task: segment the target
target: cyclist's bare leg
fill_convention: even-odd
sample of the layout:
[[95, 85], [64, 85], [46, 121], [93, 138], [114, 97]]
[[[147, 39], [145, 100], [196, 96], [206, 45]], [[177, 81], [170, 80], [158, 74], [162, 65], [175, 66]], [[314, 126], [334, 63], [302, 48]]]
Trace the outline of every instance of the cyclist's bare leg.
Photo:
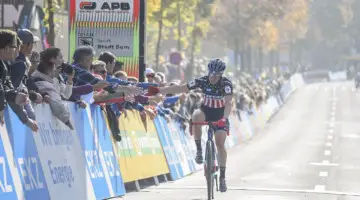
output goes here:
[[218, 153], [218, 159], [220, 168], [221, 167], [226, 167], [227, 153], [225, 147], [225, 143], [227, 135], [227, 133], [223, 130], [217, 130], [215, 133], [215, 141]]
[[[202, 135], [201, 126], [197, 125], [192, 125], [193, 129], [194, 137], [197, 149], [197, 154], [195, 159], [198, 164], [204, 163], [203, 162], [202, 150], [201, 143], [201, 139]], [[204, 122], [205, 120], [205, 115], [201, 109], [196, 109], [198, 110], [195, 110], [192, 116], [192, 121], [195, 122]]]
[[220, 168], [220, 191], [223, 192], [227, 191], [227, 188], [225, 180], [225, 175], [227, 156], [227, 152], [225, 148], [225, 143], [227, 135], [227, 132], [223, 130], [217, 130], [215, 133], [215, 141], [217, 148], [218, 156], [218, 160]]

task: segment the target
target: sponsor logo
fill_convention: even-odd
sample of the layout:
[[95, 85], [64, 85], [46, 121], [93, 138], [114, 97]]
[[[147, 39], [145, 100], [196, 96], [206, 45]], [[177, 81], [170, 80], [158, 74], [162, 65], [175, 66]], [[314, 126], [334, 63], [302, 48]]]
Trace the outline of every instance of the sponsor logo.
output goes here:
[[80, 9], [83, 10], [95, 10], [96, 8], [96, 4], [97, 6], [96, 2], [80, 2]]
[[130, 4], [127, 2], [105, 2], [101, 3], [84, 1], [82, 2], [80, 2], [80, 10], [96, 10], [107, 11], [105, 10], [112, 11], [129, 11], [130, 9]]

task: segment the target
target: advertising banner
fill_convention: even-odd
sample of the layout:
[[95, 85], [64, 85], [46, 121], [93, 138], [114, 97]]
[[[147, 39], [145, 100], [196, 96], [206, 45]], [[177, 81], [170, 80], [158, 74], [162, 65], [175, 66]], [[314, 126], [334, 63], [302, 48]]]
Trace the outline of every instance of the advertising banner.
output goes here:
[[[95, 139], [95, 143], [97, 143], [98, 149], [100, 156], [98, 156], [102, 159], [102, 163], [103, 167], [107, 169], [108, 175], [107, 180], [109, 187], [109, 191], [112, 191], [112, 196], [118, 196], [125, 195], [125, 189], [120, 170], [119, 164], [117, 159], [115, 155], [115, 152], [113, 148], [112, 141], [109, 130], [107, 126], [104, 114], [100, 107], [95, 105], [91, 105], [91, 114], [88, 114], [89, 117], [93, 119], [89, 121], [93, 124], [93, 131]], [[105, 163], [105, 167], [104, 166]]]
[[172, 180], [176, 180], [184, 176], [181, 164], [179, 158], [175, 149], [173, 141], [171, 135], [168, 130], [168, 126], [164, 118], [160, 116], [157, 116], [154, 121], [155, 126], [161, 143], [166, 157], [170, 172], [171, 178]]
[[[0, 199], [14, 200], [21, 199], [22, 193], [20, 179], [15, 167], [14, 162], [10, 163], [8, 157], [12, 158], [13, 154], [12, 153], [12, 147], [10, 146], [10, 142], [8, 136], [7, 130], [3, 127], [5, 126], [0, 126]], [[17, 183], [15, 186], [13, 178], [16, 179], [17, 177]], [[6, 144], [6, 149], [5, 147]]]
[[[185, 137], [186, 145], [188, 146], [189, 154], [187, 154], [188, 156], [188, 160], [191, 166], [191, 168], [195, 168], [193, 172], [195, 171], [199, 171], [199, 170], [203, 169], [203, 165], [198, 165], [195, 161], [196, 155], [197, 149], [196, 151], [196, 146], [194, 138], [194, 136], [190, 135], [189, 129], [190, 128], [186, 128], [184, 136]], [[188, 127], [189, 125], [190, 124], [186, 124], [187, 126]], [[202, 142], [203, 144], [203, 140], [202, 138]], [[204, 132], [203, 135], [205, 134]], [[204, 146], [203, 149], [205, 148]]]
[[102, 52], [109, 51], [116, 55], [117, 59], [118, 60], [124, 63], [125, 70], [129, 76], [134, 76], [139, 78], [140, 40], [140, 26], [144, 26], [140, 19], [140, 0], [130, 0], [112, 1], [96, 0], [92, 1], [76, 0], [70, 0], [69, 19], [70, 51], [70, 58], [77, 46], [89, 45], [94, 47], [97, 56]]
[[185, 160], [186, 158], [190, 169], [191, 174], [192, 173], [198, 170], [196, 166], [197, 165], [195, 162], [196, 152], [196, 148], [193, 136], [190, 136], [189, 131], [188, 133], [188, 125], [185, 127], [187, 127], [184, 131], [181, 127], [180, 123], [176, 122], [174, 122], [175, 125], [179, 131], [180, 137], [185, 155]]
[[145, 129], [145, 125], [140, 118], [139, 112], [135, 111], [127, 111], [127, 113], [122, 115], [119, 121], [122, 139], [122, 141], [118, 143], [118, 150], [120, 169], [125, 183], [133, 181], [152, 177], [163, 174], [169, 173], [169, 171], [165, 156], [162, 149], [153, 121], [148, 118], [146, 120], [147, 129]]
[[169, 128], [168, 130], [173, 140], [175, 149], [177, 154], [178, 155], [180, 160], [181, 166], [183, 170], [184, 175], [187, 175], [191, 173], [190, 166], [189, 166], [187, 157], [185, 153], [183, 143], [181, 139], [181, 134], [185, 134], [184, 133], [180, 131], [180, 127], [176, 126], [176, 123], [172, 120], [168, 123], [167, 123]]
[[39, 129], [38, 133], [26, 132], [26, 134], [33, 134], [35, 142], [43, 169], [45, 178], [50, 196], [52, 200], [75, 199], [93, 199], [93, 196], [89, 196], [87, 193], [87, 189], [94, 191], [92, 187], [86, 184], [88, 174], [86, 169], [84, 171], [85, 162], [79, 140], [75, 132], [71, 130], [54, 116], [48, 104], [43, 104], [35, 106], [35, 114], [37, 118]]
[[[13, 152], [14, 162], [20, 176], [21, 183], [24, 194], [24, 199], [51, 199], [48, 191], [48, 187], [45, 180], [44, 171], [44, 166], [48, 168], [47, 163], [42, 164], [39, 158], [38, 150], [37, 149], [34, 138], [34, 133], [26, 126], [22, 124], [15, 113], [8, 107], [7, 107], [5, 111], [6, 125]], [[49, 177], [52, 183], [53, 183], [50, 175]], [[57, 156], [55, 154], [51, 156]], [[53, 182], [58, 183], [56, 181]]]
[[[105, 152], [101, 148], [106, 145], [101, 145], [100, 142], [103, 138], [98, 137], [97, 132], [99, 123], [94, 123], [91, 117], [95, 117], [97, 121], [97, 117], [92, 115], [89, 106], [85, 109], [77, 108], [75, 104], [70, 104], [69, 107], [71, 111], [73, 118], [75, 122], [81, 121], [81, 123], [76, 123], [74, 124], [77, 134], [79, 138], [82, 149], [82, 158], [84, 158], [86, 162], [83, 167], [86, 167], [88, 174], [88, 180], [90, 180], [90, 183], [94, 189], [93, 194], [96, 199], [102, 199], [124, 194], [123, 185], [118, 185], [122, 183], [120, 174], [119, 170], [116, 172], [116, 166], [119, 163], [112, 164], [111, 153]], [[110, 138], [108, 138], [109, 148], [112, 149], [112, 144]], [[120, 177], [120, 180], [117, 180], [116, 177]], [[115, 188], [112, 186], [117, 186]]]

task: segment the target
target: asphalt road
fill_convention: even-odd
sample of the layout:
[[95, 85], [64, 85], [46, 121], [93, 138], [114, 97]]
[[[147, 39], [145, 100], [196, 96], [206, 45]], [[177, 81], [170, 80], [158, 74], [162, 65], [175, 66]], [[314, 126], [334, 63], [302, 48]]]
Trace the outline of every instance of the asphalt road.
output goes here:
[[[354, 91], [352, 82], [338, 82], [336, 83], [319, 83], [308, 85], [295, 92], [290, 98], [286, 104], [268, 124], [263, 131], [251, 140], [228, 151], [227, 183], [229, 189], [227, 193], [215, 193], [215, 200], [240, 200], [244, 199], [265, 200], [355, 200], [360, 199], [360, 91]], [[197, 200], [206, 199], [206, 187], [203, 171], [174, 182], [163, 183], [156, 187], [151, 187], [138, 192], [128, 193], [123, 199], [128, 200]]]

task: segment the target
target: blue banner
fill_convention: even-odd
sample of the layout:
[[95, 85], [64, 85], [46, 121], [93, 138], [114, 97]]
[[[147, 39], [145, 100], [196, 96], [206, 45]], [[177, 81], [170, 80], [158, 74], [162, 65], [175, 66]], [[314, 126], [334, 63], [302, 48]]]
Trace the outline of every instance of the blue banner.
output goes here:
[[155, 126], [162, 146], [165, 154], [170, 171], [170, 173], [172, 180], [176, 180], [181, 178], [182, 176], [183, 178], [183, 172], [181, 166], [180, 161], [175, 149], [171, 136], [168, 131], [169, 130], [164, 118], [160, 116], [157, 116], [154, 121]]
[[192, 173], [196, 171], [196, 166], [195, 160], [196, 154], [193, 153], [193, 151], [191, 151], [191, 145], [188, 143], [193, 142], [193, 138], [191, 135], [190, 138], [185, 135], [186, 134], [185, 130], [182, 129], [180, 123], [176, 122], [175, 121], [175, 125], [178, 130], [179, 136], [182, 143], [183, 149], [185, 152], [187, 162], [189, 166], [190, 172]]
[[115, 196], [125, 195], [125, 189], [120, 170], [119, 164], [114, 153], [113, 145], [109, 129], [106, 123], [105, 117], [99, 106], [91, 105], [91, 114], [92, 118], [92, 122], [95, 128], [94, 131], [95, 135], [95, 141], [99, 142], [101, 149], [99, 148], [100, 153], [102, 153], [104, 158], [105, 164], [110, 178], [111, 186], [110, 190], [112, 189]]
[[103, 166], [102, 166], [98, 149], [99, 144], [95, 142], [93, 131], [93, 125], [88, 116], [87, 110], [79, 108], [73, 104], [69, 105], [72, 116], [74, 122], [82, 122], [80, 123], [75, 123], [74, 126], [77, 134], [79, 138], [80, 142], [84, 155], [87, 169], [89, 173], [96, 198], [97, 199], [102, 199], [107, 198], [111, 196], [105, 176]]
[[[4, 138], [0, 136], [0, 199], [13, 200], [17, 200], [17, 197], [13, 180], [12, 176], [10, 172], [10, 166], [8, 161], [3, 143]], [[3, 132], [2, 132], [1, 135], [8, 134]]]
[[12, 110], [7, 107], [5, 111], [6, 125], [9, 137], [12, 145], [14, 157], [23, 188], [24, 194], [25, 199], [50, 199], [50, 197], [44, 175], [43, 169], [41, 164], [33, 135], [34, 133], [26, 126], [21, 123], [17, 116]]

